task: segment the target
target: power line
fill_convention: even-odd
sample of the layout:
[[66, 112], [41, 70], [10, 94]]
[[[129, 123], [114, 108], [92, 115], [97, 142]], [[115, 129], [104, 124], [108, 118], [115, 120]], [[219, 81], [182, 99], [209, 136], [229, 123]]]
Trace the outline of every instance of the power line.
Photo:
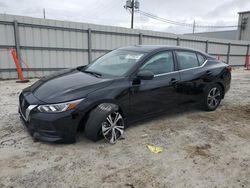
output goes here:
[[[139, 10], [135, 11], [138, 12], [143, 15], [152, 19], [153, 19], [164, 22], [170, 24], [181, 26], [189, 27], [193, 27], [194, 25], [192, 24], [190, 24], [182, 22], [175, 21], [160, 17], [150, 13]], [[195, 24], [195, 29], [196, 28], [235, 28], [239, 26], [237, 25], [223, 26], [207, 25], [199, 25]]]
[[178, 22], [174, 21], [159, 17], [155, 15], [145, 12], [144, 12], [140, 10], [136, 11], [143, 15], [153, 19], [157, 19], [156, 20], [171, 24], [173, 24], [183, 26], [187, 26], [191, 27], [192, 25], [190, 24]]

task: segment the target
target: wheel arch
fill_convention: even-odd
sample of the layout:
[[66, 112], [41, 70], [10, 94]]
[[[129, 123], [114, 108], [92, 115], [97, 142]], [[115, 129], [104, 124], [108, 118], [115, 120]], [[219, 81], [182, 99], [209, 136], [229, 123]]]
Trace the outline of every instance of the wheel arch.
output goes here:
[[223, 94], [222, 92], [222, 100], [224, 98], [225, 92], [225, 87], [221, 82], [217, 82], [214, 84], [217, 84], [221, 86]]
[[111, 99], [103, 99], [105, 100], [101, 100], [96, 102], [89, 106], [83, 116], [82, 116], [77, 128], [78, 132], [80, 130], [84, 130], [86, 122], [89, 116], [89, 113], [98, 106], [102, 104], [111, 104], [113, 109], [117, 107], [119, 112], [121, 113], [124, 118], [125, 116], [124, 110], [122, 106], [117, 100]]

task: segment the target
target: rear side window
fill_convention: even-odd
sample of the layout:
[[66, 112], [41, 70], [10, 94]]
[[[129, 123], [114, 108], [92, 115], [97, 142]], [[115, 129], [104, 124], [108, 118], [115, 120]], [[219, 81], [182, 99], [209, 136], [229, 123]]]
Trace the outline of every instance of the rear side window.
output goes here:
[[179, 63], [179, 67], [181, 70], [195, 67], [199, 66], [199, 63], [197, 58], [196, 53], [192, 52], [182, 51], [178, 51], [176, 52], [178, 63]]
[[162, 52], [158, 54], [157, 54], [147, 61], [140, 69], [141, 70], [147, 70], [152, 71], [155, 75], [159, 74], [168, 73], [174, 71], [174, 64], [172, 52]]
[[205, 57], [198, 53], [197, 52], [197, 57], [200, 65], [202, 65], [205, 61]]

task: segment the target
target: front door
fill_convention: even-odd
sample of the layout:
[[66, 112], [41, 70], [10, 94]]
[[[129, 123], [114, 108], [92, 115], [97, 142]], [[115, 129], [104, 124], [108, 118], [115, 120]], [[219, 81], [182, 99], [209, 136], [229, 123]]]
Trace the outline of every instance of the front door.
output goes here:
[[180, 77], [179, 72], [175, 71], [176, 67], [174, 62], [173, 53], [170, 51], [165, 51], [152, 56], [149, 60], [144, 63], [138, 71], [143, 70], [148, 70], [154, 72], [154, 78], [151, 80], [139, 80], [135, 77], [130, 84], [130, 109], [133, 115], [137, 116], [143, 116], [147, 115], [166, 111], [170, 110], [176, 106], [178, 101], [178, 96], [176, 92], [176, 83], [180, 81]]

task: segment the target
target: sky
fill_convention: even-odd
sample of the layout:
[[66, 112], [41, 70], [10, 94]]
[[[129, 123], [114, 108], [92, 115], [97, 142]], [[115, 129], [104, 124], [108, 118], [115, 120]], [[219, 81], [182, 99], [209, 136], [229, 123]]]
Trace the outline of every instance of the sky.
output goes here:
[[[0, 13], [12, 14], [19, 15], [43, 18], [43, 7], [46, 11], [46, 18], [51, 19], [73, 21], [98, 24], [125, 27], [129, 28], [130, 26], [131, 15], [129, 11], [124, 8], [127, 0], [0, 0]], [[246, 11], [250, 10], [250, 0], [139, 0], [140, 4], [140, 10], [167, 19], [191, 24], [195, 21], [197, 25], [218, 25], [222, 26], [237, 25], [238, 19], [238, 11]], [[138, 12], [135, 15], [134, 28], [175, 33], [180, 34], [192, 32], [192, 27], [178, 26], [166, 23], [146, 17]], [[215, 31], [219, 29], [196, 28], [194, 32]]]

